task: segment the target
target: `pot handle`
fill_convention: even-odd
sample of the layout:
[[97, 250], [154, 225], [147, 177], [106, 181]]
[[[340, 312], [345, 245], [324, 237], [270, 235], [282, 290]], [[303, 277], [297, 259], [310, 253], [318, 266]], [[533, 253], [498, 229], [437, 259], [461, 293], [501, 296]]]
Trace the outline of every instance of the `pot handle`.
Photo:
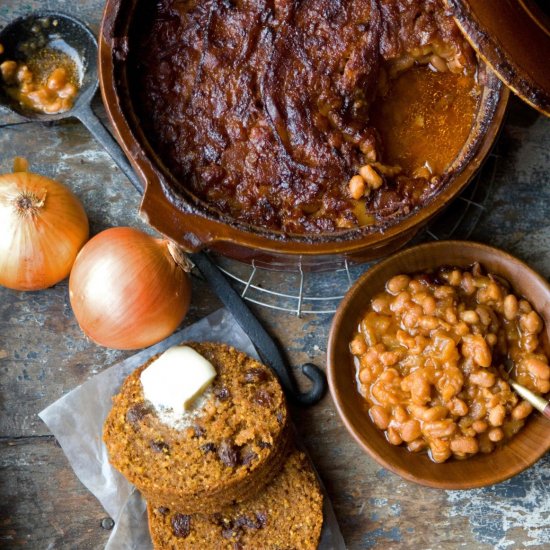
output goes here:
[[136, 190], [143, 195], [143, 186], [129, 162], [122, 149], [102, 122], [87, 103], [74, 112], [74, 116], [85, 126], [99, 143], [103, 146], [106, 151], [121, 170], [128, 178]]

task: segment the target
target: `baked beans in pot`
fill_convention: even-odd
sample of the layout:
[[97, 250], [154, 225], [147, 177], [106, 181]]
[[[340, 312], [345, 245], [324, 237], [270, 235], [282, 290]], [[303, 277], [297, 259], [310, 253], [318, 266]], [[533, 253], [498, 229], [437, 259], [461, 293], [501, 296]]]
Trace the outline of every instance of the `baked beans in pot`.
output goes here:
[[395, 445], [404, 445], [412, 452], [427, 452], [433, 461], [442, 462], [450, 458], [465, 459], [479, 452], [489, 453], [520, 430], [532, 409], [530, 404], [522, 400], [512, 391], [502, 367], [507, 358], [515, 364], [510, 376], [536, 393], [543, 394], [550, 392], [550, 369], [540, 338], [544, 323], [529, 302], [516, 295], [505, 280], [495, 275], [485, 273], [478, 263], [467, 269], [444, 267], [425, 273], [393, 276], [386, 284], [385, 290], [372, 298], [349, 346], [355, 362], [358, 390], [365, 399], [371, 420], [384, 432], [388, 441]]

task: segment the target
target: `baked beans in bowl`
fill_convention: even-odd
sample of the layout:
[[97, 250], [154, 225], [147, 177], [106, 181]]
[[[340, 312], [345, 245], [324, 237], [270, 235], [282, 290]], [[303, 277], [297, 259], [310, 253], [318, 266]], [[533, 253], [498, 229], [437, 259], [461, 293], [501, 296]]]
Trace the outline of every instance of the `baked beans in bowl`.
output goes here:
[[505, 480], [530, 466], [550, 449], [550, 425], [511, 389], [501, 365], [511, 360], [514, 366], [512, 378], [542, 396], [550, 391], [549, 343], [550, 287], [547, 281], [517, 259], [495, 248], [471, 242], [443, 241], [410, 248], [379, 263], [360, 278], [345, 297], [334, 319], [328, 346], [328, 374], [330, 389], [339, 413], [347, 428], [362, 447], [383, 466], [411, 481], [438, 488], [461, 489], [485, 486]]

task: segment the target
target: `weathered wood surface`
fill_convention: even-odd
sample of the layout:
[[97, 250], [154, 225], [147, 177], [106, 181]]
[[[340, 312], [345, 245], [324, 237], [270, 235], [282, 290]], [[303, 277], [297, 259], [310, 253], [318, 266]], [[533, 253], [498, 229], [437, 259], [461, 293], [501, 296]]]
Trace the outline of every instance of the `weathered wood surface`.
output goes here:
[[[0, 548], [73, 548], [81, 550], [102, 548], [109, 534], [100, 525], [106, 513], [74, 476], [61, 451], [37, 415], [41, 409], [103, 369], [126, 357], [128, 353], [103, 349], [87, 341], [76, 324], [68, 300], [66, 281], [44, 292], [20, 293], [0, 288]], [[542, 548], [550, 544], [550, 460], [548, 456], [522, 475], [491, 488], [461, 492], [438, 491], [413, 485], [388, 472], [366, 457], [346, 432], [328, 395], [317, 407], [294, 411], [294, 418], [330, 494], [349, 548]], [[501, 140], [502, 146], [494, 199], [473, 236], [476, 240], [498, 245], [527, 261], [545, 276], [550, 276], [550, 122], [515, 101]], [[27, 124], [0, 128], [0, 170], [8, 171], [13, 155], [26, 155], [35, 170], [53, 176], [71, 186], [83, 202], [90, 218], [92, 234], [112, 225], [140, 225], [136, 218], [139, 197], [108, 157], [78, 123], [66, 122], [54, 125]], [[300, 320], [284, 313], [255, 308], [256, 313], [278, 340], [295, 366], [309, 359], [324, 367], [329, 316], [310, 316]], [[0, 0], [0, 26], [19, 14], [36, 8], [61, 9], [75, 13], [97, 28], [102, 10], [102, 0], [82, 0], [78, 2]], [[184, 324], [190, 324], [220, 306], [217, 300], [201, 279], [193, 280], [193, 306]], [[0, 125], [16, 121], [15, 117], [0, 113]]]

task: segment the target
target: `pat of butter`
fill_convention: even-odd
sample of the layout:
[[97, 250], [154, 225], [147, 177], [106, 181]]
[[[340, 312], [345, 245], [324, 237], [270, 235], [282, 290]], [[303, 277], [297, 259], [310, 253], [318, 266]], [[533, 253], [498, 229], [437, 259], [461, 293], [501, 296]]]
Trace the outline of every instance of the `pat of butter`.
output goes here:
[[204, 392], [216, 376], [216, 371], [211, 363], [190, 347], [184, 346], [176, 346], [169, 349], [161, 355], [141, 372], [140, 378], [145, 398], [152, 403], [155, 409], [171, 409], [175, 413], [182, 413], [189, 409], [194, 400]]

